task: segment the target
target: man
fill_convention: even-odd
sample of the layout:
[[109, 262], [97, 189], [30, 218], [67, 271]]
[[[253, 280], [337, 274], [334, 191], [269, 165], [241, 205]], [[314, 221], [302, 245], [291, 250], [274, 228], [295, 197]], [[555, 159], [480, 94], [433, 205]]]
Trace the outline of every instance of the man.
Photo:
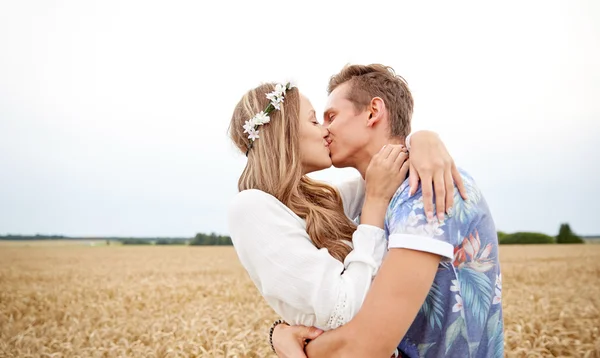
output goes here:
[[[407, 181], [402, 184], [391, 201], [382, 227], [388, 236], [388, 253], [357, 315], [347, 324], [319, 336], [306, 346], [306, 355], [310, 358], [333, 357], [389, 357], [398, 346], [402, 356], [415, 357], [503, 357], [503, 322], [501, 302], [501, 280], [496, 229], [485, 200], [471, 176], [461, 171], [469, 200], [462, 200], [456, 192], [453, 206], [444, 217], [435, 217], [423, 197], [432, 194], [421, 187], [410, 189]], [[324, 120], [330, 132], [329, 138], [332, 161], [335, 167], [354, 167], [364, 174], [372, 157], [383, 145], [393, 143], [402, 144], [409, 132], [413, 106], [412, 96], [404, 80], [395, 74], [391, 68], [381, 65], [358, 66], [346, 66], [341, 72], [331, 78], [328, 90], [329, 96]], [[318, 335], [303, 328], [278, 325], [274, 334], [280, 337], [313, 338]]]

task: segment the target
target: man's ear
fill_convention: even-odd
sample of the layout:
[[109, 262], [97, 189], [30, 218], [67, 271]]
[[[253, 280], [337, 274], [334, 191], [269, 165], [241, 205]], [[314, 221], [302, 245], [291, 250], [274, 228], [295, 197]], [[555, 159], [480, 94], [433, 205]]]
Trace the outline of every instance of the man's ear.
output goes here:
[[385, 103], [380, 97], [374, 97], [369, 104], [367, 109], [370, 113], [367, 122], [367, 126], [373, 126], [378, 123], [382, 120], [386, 112]]

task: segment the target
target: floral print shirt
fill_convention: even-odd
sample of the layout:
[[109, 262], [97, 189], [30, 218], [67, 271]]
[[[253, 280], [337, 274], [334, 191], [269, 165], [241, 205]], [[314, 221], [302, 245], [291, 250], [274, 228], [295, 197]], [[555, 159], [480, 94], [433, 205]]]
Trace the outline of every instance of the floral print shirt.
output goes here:
[[496, 229], [488, 207], [479, 189], [470, 175], [460, 169], [469, 200], [464, 201], [455, 188], [453, 214], [441, 223], [436, 219], [428, 224], [424, 210], [421, 188], [412, 196], [408, 196], [409, 188], [407, 180], [402, 184], [391, 201], [386, 215], [385, 226], [390, 248], [399, 247], [435, 253], [443, 257], [428, 295], [418, 314], [398, 347], [404, 356], [415, 357], [469, 357], [482, 358], [503, 357], [503, 321], [501, 300], [502, 282], [499, 262], [498, 241]]

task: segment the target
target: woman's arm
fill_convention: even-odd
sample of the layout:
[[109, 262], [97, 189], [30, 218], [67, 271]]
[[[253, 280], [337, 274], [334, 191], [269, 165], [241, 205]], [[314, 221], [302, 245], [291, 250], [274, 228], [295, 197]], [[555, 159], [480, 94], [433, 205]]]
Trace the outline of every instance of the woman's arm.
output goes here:
[[[406, 146], [409, 150], [411, 159], [409, 180], [411, 189], [411, 193], [415, 193], [420, 181], [422, 186], [424, 201], [425, 211], [432, 220], [435, 212], [439, 219], [443, 219], [445, 213], [452, 215], [451, 210], [454, 200], [454, 184], [457, 187], [463, 199], [467, 199], [466, 190], [453, 159], [448, 152], [444, 144], [437, 133], [425, 130], [421, 130], [413, 133], [406, 138]], [[365, 180], [359, 176], [341, 184], [338, 187], [344, 203], [344, 209], [348, 217], [354, 219], [359, 215], [364, 202]]]
[[247, 190], [238, 194], [231, 205], [229, 214], [230, 234], [240, 261], [261, 293], [276, 312], [291, 324], [313, 325], [325, 329], [334, 328], [348, 321], [358, 311], [374, 276], [380, 265], [386, 250], [386, 240], [382, 229], [368, 225], [360, 225], [353, 236], [354, 248], [342, 263], [331, 256], [326, 249], [318, 249], [312, 244], [302, 221], [290, 210], [270, 195], [257, 190]]
[[435, 210], [439, 220], [443, 220], [446, 213], [452, 217], [451, 209], [454, 201], [454, 184], [456, 186], [463, 199], [467, 201], [467, 193], [461, 177], [453, 160], [437, 133], [430, 131], [422, 130], [411, 134], [406, 139], [406, 145], [410, 153], [411, 160], [409, 181], [412, 195], [416, 192], [420, 181], [422, 190], [425, 212], [429, 221], [433, 220]]
[[239, 193], [230, 206], [229, 219], [230, 232], [238, 257], [261, 293], [277, 313], [290, 323], [312, 325], [326, 329], [335, 328], [345, 323], [354, 316], [360, 307], [373, 278], [379, 267], [386, 251], [386, 243], [383, 227], [383, 218], [390, 199], [404, 178], [408, 169], [407, 155], [401, 146], [389, 145], [373, 158], [368, 168], [366, 197], [363, 207], [364, 224], [359, 225], [352, 238], [353, 249], [342, 262], [332, 257], [326, 249], [316, 249], [307, 233], [304, 221], [274, 197], [259, 190], [247, 190]]

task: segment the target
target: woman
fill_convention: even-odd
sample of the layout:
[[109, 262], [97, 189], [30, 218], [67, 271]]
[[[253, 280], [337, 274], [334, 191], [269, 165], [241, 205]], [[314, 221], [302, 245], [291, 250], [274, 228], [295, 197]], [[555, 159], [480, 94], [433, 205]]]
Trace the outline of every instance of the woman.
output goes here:
[[[350, 181], [337, 188], [310, 179], [306, 174], [328, 168], [332, 165], [328, 150], [327, 129], [321, 126], [308, 99], [290, 85], [264, 84], [246, 93], [235, 108], [230, 125], [231, 138], [241, 152], [247, 154], [248, 162], [238, 182], [239, 192], [231, 203], [229, 214], [230, 232], [238, 257], [258, 289], [272, 308], [290, 324], [313, 326], [326, 330], [335, 328], [343, 324], [357, 312], [382, 261], [386, 250], [385, 233], [375, 224], [382, 222], [389, 201], [406, 176], [408, 169], [408, 154], [402, 146], [386, 146], [372, 161], [364, 177]], [[358, 226], [351, 220], [359, 216], [361, 221]], [[417, 176], [419, 163], [412, 163], [417, 169]], [[433, 135], [431, 141], [439, 141]]]

